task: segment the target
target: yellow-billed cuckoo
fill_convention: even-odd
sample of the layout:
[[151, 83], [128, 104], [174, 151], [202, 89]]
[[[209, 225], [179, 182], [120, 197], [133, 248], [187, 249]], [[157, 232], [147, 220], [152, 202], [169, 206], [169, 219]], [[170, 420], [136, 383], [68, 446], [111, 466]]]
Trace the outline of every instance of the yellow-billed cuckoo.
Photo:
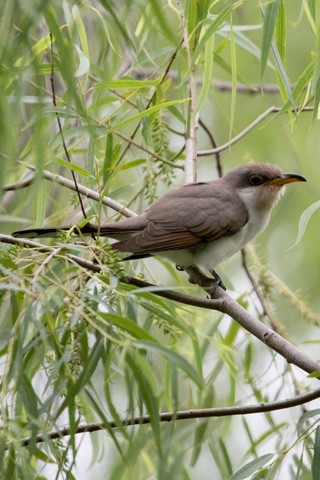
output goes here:
[[[100, 225], [88, 224], [79, 230], [85, 234], [93, 232], [98, 235], [115, 238], [119, 241], [111, 246], [117, 251], [132, 253], [127, 259], [143, 258], [152, 255], [159, 255], [169, 259], [182, 267], [196, 266], [205, 268], [215, 275], [216, 279], [220, 281], [219, 277], [214, 271], [217, 265], [241, 249], [267, 226], [272, 209], [280, 198], [286, 184], [301, 181], [306, 181], [304, 177], [293, 173], [284, 173], [276, 166], [264, 163], [251, 163], [234, 169], [221, 178], [213, 181], [188, 184], [174, 188], [160, 198], [143, 213], [135, 217]], [[69, 230], [65, 227], [60, 228], [43, 228], [20, 231], [13, 234], [20, 237], [53, 236], [60, 230]]]

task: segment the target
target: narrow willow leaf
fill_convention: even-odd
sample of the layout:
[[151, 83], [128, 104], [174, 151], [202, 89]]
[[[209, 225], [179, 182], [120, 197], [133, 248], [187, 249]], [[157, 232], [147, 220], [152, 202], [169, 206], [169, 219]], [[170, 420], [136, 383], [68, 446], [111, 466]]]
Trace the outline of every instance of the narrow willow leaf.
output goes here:
[[263, 26], [262, 43], [261, 53], [260, 68], [260, 82], [262, 82], [263, 77], [267, 63], [273, 37], [275, 25], [277, 17], [279, 6], [280, 5], [279, 0], [275, 0], [267, 5], [264, 14]]
[[35, 209], [36, 225], [43, 225], [45, 217], [46, 209], [46, 205], [47, 189], [44, 182], [40, 182], [37, 189], [37, 193], [35, 205]]
[[313, 91], [315, 95], [314, 102], [314, 110], [313, 116], [314, 120], [315, 118], [319, 119], [319, 114], [318, 109], [320, 101], [320, 36], [318, 32], [317, 39], [317, 45], [315, 59], [315, 64], [313, 80]]
[[272, 51], [276, 66], [277, 70], [277, 71], [286, 90], [287, 95], [292, 108], [296, 111], [296, 107], [290, 83], [281, 58], [275, 42], [273, 40], [272, 42]]
[[156, 79], [150, 80], [137, 80], [129, 78], [123, 78], [115, 80], [111, 80], [106, 82], [100, 82], [92, 88], [98, 90], [101, 89], [118, 89], [116, 88], [122, 89], [131, 88], [136, 89], [147, 88], [153, 86], [159, 85], [161, 81], [161, 77], [157, 77]]
[[106, 136], [106, 144], [105, 149], [104, 160], [102, 168], [102, 177], [104, 186], [109, 178], [111, 168], [114, 163], [113, 148], [113, 135], [109, 132]]
[[288, 251], [295, 247], [301, 240], [303, 237], [305, 233], [308, 224], [311, 217], [316, 211], [320, 206], [320, 200], [318, 200], [307, 208], [302, 214], [299, 222], [297, 238], [295, 242], [288, 250]]
[[320, 370], [317, 370], [313, 372], [308, 375], [308, 378], [316, 378], [320, 377]]
[[203, 50], [206, 43], [209, 39], [223, 24], [225, 20], [234, 9], [238, 7], [241, 2], [235, 2], [234, 4], [226, 7], [215, 17], [213, 21], [211, 21], [209, 26], [199, 42], [192, 57], [192, 62], [194, 63], [197, 61], [198, 57]]
[[150, 417], [150, 422], [154, 435], [154, 439], [160, 455], [162, 451], [160, 431], [159, 409], [159, 405], [155, 390], [155, 387], [152, 375], [154, 373], [150, 371], [150, 365], [137, 350], [130, 353], [127, 353], [127, 358], [128, 366], [132, 372], [138, 384], [139, 395], [145, 406]]
[[187, 2], [185, 12], [186, 18], [187, 30], [189, 34], [194, 31], [197, 27], [197, 23], [201, 20], [197, 18], [197, 2], [196, 2], [192, 0]]
[[[49, 34], [42, 37], [38, 42], [37, 40], [36, 44], [32, 46], [32, 52], [33, 52], [35, 56], [40, 56], [46, 49], [50, 47], [51, 44], [51, 38]], [[54, 40], [54, 39], [52, 40], [53, 42]]]
[[157, 340], [153, 336], [133, 322], [127, 318], [119, 315], [108, 313], [100, 313], [99, 316], [103, 318], [113, 325], [125, 330], [136, 338], [140, 339], [147, 340], [157, 343]]
[[79, 59], [79, 64], [77, 69], [75, 73], [74, 74], [75, 77], [80, 77], [88, 73], [90, 66], [90, 61], [88, 58], [79, 47], [79, 46], [75, 44], [74, 46], [77, 52]]
[[164, 13], [163, 2], [158, 2], [158, 0], [150, 0], [150, 4], [152, 8], [154, 16], [156, 19], [157, 24], [157, 28], [161, 27], [160, 28], [169, 41], [174, 45], [176, 44], [178, 36], [180, 33], [179, 28], [174, 31], [169, 27], [169, 22], [167, 21], [167, 17]]
[[60, 165], [69, 170], [71, 170], [79, 174], [80, 175], [87, 177], [89, 177], [92, 175], [87, 170], [75, 164], [64, 160], [58, 157], [54, 157], [54, 162]]
[[[304, 424], [314, 417], [319, 416], [320, 414], [320, 408], [309, 411], [308, 411], [301, 416], [298, 422], [297, 427], [297, 432], [298, 430], [299, 434], [303, 434], [310, 426], [308, 422], [306, 426]], [[314, 419], [314, 421], [318, 421], [318, 419]]]
[[85, 58], [88, 59], [90, 65], [90, 53], [86, 31], [86, 29], [84, 25], [82, 20], [80, 11], [78, 6], [77, 5], [73, 5], [72, 10], [72, 16], [76, 29], [78, 35], [81, 43], [81, 49]]
[[152, 350], [157, 351], [168, 360], [174, 363], [185, 372], [187, 376], [191, 378], [199, 387], [203, 387], [203, 380], [198, 373], [193, 367], [184, 357], [177, 353], [159, 344], [152, 343], [144, 341], [141, 341], [137, 344], [148, 350]]
[[254, 473], [256, 472], [273, 458], [274, 454], [266, 454], [259, 457], [257, 458], [247, 464], [232, 475], [231, 476], [229, 480], [242, 480], [248, 477]]
[[237, 88], [237, 71], [236, 52], [234, 34], [232, 27], [231, 26], [230, 37], [231, 60], [232, 83], [231, 102], [231, 107], [229, 125], [229, 139], [232, 139], [232, 134], [234, 121], [236, 104]]
[[312, 480], [319, 480], [320, 478], [320, 426], [317, 426], [315, 436], [314, 446], [314, 450], [312, 462]]
[[113, 131], [135, 120], [138, 120], [154, 113], [162, 109], [164, 109], [170, 107], [170, 106], [184, 103], [190, 100], [189, 98], [185, 98], [187, 99], [183, 99], [165, 102], [156, 105], [136, 114], [130, 117], [114, 126], [109, 129], [108, 128], [108, 133]]
[[47, 106], [37, 111], [24, 126], [21, 131], [25, 131], [26, 130], [32, 126], [42, 117], [53, 113], [58, 115], [62, 117], [71, 118], [79, 118], [79, 115], [74, 112], [63, 107]]
[[285, 66], [286, 54], [286, 12], [283, 0], [281, 0], [275, 26], [275, 38], [277, 47], [282, 61]]
[[21, 372], [19, 379], [19, 388], [24, 407], [30, 416], [37, 420], [38, 417], [38, 398], [33, 387], [31, 382], [24, 373]]
[[79, 377], [71, 387], [69, 387], [64, 400], [60, 406], [56, 414], [57, 419], [66, 408], [69, 410], [73, 408], [74, 404], [75, 397], [79, 394], [84, 386], [90, 381], [99, 361], [102, 357], [103, 353], [103, 343], [100, 337], [92, 347], [91, 354], [87, 362], [83, 367], [83, 369], [79, 376]]
[[[299, 99], [304, 90], [307, 90], [310, 82], [311, 82], [314, 71], [315, 62], [314, 58], [307, 66], [303, 71], [299, 77], [292, 91], [293, 98], [294, 98], [296, 103], [299, 103]], [[290, 101], [288, 101], [276, 115], [272, 118], [275, 119], [290, 107]]]

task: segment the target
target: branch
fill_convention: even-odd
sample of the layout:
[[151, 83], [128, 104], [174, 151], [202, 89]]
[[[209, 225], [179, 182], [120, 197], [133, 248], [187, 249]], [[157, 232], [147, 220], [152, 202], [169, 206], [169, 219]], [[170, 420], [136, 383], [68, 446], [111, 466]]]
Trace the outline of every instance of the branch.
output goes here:
[[[279, 94], [280, 92], [278, 84], [267, 83], [262, 85], [256, 84], [249, 86], [240, 83], [236, 83], [236, 88], [237, 92], [242, 93], [253, 95], [260, 94]], [[130, 75], [134, 78], [143, 80], [149, 78], [153, 74], [154, 70], [152, 69], [134, 68]], [[225, 80], [212, 80], [212, 86], [217, 90], [225, 92], [231, 92], [233, 87], [231, 81]], [[179, 75], [177, 71], [172, 70], [168, 73], [167, 77], [175, 81], [179, 81]], [[203, 81], [202, 77], [196, 79], [196, 85], [202, 85]], [[294, 89], [294, 83], [290, 86]]]
[[[297, 396], [291, 399], [257, 405], [251, 405], [227, 407], [185, 410], [174, 412], [165, 412], [159, 414], [159, 422], [166, 422], [202, 418], [243, 415], [269, 412], [279, 410], [295, 407], [307, 403], [320, 397], [320, 388], [306, 394]], [[150, 424], [150, 415], [143, 415], [145, 416], [134, 417], [130, 419], [122, 419], [119, 421], [109, 421], [107, 426], [103, 423], [93, 423], [79, 426], [76, 430], [75, 434], [86, 433], [109, 429], [119, 428], [119, 423], [123, 426], [130, 426], [146, 424]], [[46, 441], [48, 439], [54, 440], [66, 436], [71, 435], [71, 427], [65, 427], [58, 430], [54, 430], [45, 434], [39, 434], [36, 438], [30, 437], [25, 438], [21, 441], [22, 446], [27, 446], [32, 441], [39, 443]]]
[[[314, 360], [270, 328], [262, 323], [253, 315], [241, 306], [228, 294], [219, 285], [215, 289], [215, 298], [207, 299], [194, 297], [181, 293], [166, 289], [161, 290], [153, 284], [133, 277], [128, 277], [120, 281], [142, 288], [156, 288], [152, 294], [185, 304], [218, 311], [228, 315], [238, 323], [246, 330], [270, 348], [277, 352], [290, 363], [295, 365], [307, 373], [311, 373], [320, 370], [320, 362]], [[0, 234], [0, 242], [12, 244], [18, 244], [33, 248], [37, 248], [41, 251], [50, 253], [55, 249], [32, 241], [23, 239], [18, 239], [9, 235]], [[74, 263], [84, 268], [97, 273], [101, 273], [101, 267], [97, 264], [72, 254], [67, 254], [66, 257]]]
[[34, 180], [35, 176], [32, 174], [30, 175], [29, 175], [24, 179], [19, 182], [9, 184], [3, 187], [3, 191], [13, 191], [24, 188], [31, 185]]
[[[42, 170], [42, 176], [46, 179], [53, 182], [61, 185], [74, 191], [78, 191], [86, 197], [101, 203], [107, 206], [120, 213], [126, 217], [132, 217], [137, 215], [135, 213], [118, 202], [106, 196], [101, 197], [97, 192], [82, 185], [78, 184], [76, 189], [74, 182], [58, 174], [53, 173], [47, 170]], [[32, 171], [36, 171], [36, 167], [26, 164], [23, 162], [19, 162]]]
[[[248, 133], [252, 130], [268, 116], [273, 113], [276, 113], [282, 110], [283, 107], [271, 106], [264, 112], [260, 115], [250, 124], [238, 134], [234, 137], [224, 144], [218, 147], [212, 149], [206, 150], [198, 151], [198, 156], [206, 156], [218, 153], [229, 148], [231, 146], [237, 142]], [[315, 109], [312, 107], [304, 107], [300, 111], [307, 112], [311, 112]]]
[[[208, 137], [211, 144], [214, 149], [217, 148], [217, 144], [209, 128], [206, 124], [202, 119], [203, 118], [199, 117], [199, 123], [200, 127], [204, 130]], [[221, 161], [221, 157], [219, 152], [215, 153], [216, 159], [216, 166], [219, 178], [223, 176], [223, 173]]]
[[196, 110], [196, 85], [195, 81], [194, 68], [192, 64], [191, 54], [190, 50], [189, 37], [187, 29], [186, 22], [182, 6], [180, 1], [177, 1], [178, 5], [181, 22], [183, 45], [185, 49], [187, 58], [189, 73], [189, 82], [190, 96], [185, 144], [185, 183], [196, 182], [197, 178], [197, 127], [198, 129]]

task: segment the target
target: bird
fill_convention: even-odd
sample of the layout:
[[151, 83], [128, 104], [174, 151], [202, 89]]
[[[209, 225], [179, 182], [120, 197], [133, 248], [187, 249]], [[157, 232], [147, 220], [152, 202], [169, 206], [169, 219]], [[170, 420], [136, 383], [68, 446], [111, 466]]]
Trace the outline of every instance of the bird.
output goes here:
[[[114, 250], [131, 254], [124, 259], [130, 260], [158, 255], [174, 262], [179, 269], [183, 270], [193, 266], [204, 269], [211, 273], [218, 284], [225, 288], [221, 279], [215, 270], [219, 264], [240, 250], [267, 227], [272, 210], [284, 193], [285, 185], [295, 182], [307, 182], [304, 177], [295, 173], [283, 173], [279, 167], [269, 163], [253, 163], [238, 166], [220, 178], [210, 181], [185, 184], [171, 189], [157, 200], [144, 212], [139, 215], [116, 222], [108, 222], [100, 225], [89, 223], [79, 228], [80, 233], [111, 237], [118, 241], [111, 245]], [[69, 230], [70, 227], [38, 228], [13, 232], [14, 237], [32, 237], [53, 236], [61, 230]]]

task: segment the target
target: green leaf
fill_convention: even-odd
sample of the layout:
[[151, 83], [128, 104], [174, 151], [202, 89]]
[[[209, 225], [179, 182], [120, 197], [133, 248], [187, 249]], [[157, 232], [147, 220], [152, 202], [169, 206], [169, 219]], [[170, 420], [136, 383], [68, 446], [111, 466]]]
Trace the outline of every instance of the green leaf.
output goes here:
[[[302, 415], [299, 419], [297, 426], [297, 431], [301, 434], [306, 433], [304, 432], [310, 428], [309, 421], [312, 418], [320, 415], [320, 408], [309, 411], [308, 411]], [[306, 428], [303, 424], [307, 422], [308, 422]], [[318, 422], [318, 419], [313, 420]]]
[[255, 459], [247, 464], [232, 475], [231, 476], [229, 480], [242, 480], [248, 477], [259, 470], [261, 468], [267, 463], [274, 457], [274, 454], [265, 454]]
[[272, 51], [276, 66], [277, 70], [278, 75], [279, 74], [281, 81], [285, 88], [286, 92], [288, 98], [292, 108], [296, 111], [296, 107], [289, 80], [283, 64], [279, 53], [275, 42], [273, 40], [272, 45]]
[[[314, 72], [315, 62], [314, 58], [307, 66], [299, 77], [292, 91], [292, 95], [296, 103], [298, 103], [301, 95], [304, 91], [308, 91], [308, 86], [312, 79], [312, 78]], [[273, 116], [273, 121], [279, 117], [283, 112], [289, 109], [291, 105], [291, 101], [287, 101], [283, 106], [280, 111]]]
[[275, 25], [277, 17], [279, 6], [280, 5], [279, 0], [274, 1], [269, 3], [266, 7], [264, 15], [263, 25], [262, 46], [261, 50], [260, 71], [260, 82], [262, 82], [263, 77], [267, 63], [273, 37]]
[[138, 345], [149, 350], [157, 351], [168, 360], [174, 363], [185, 372], [187, 376], [191, 378], [199, 387], [203, 387], [203, 380], [198, 373], [193, 367], [184, 357], [177, 353], [172, 350], [165, 347], [160, 344], [157, 344], [146, 341], [139, 341]]
[[276, 43], [280, 56], [281, 60], [285, 66], [286, 52], [286, 12], [283, 0], [280, 0], [279, 10], [278, 13], [275, 26], [275, 37]]
[[76, 45], [75, 44], [75, 48], [77, 52], [79, 59], [79, 64], [77, 69], [75, 73], [74, 74], [75, 77], [80, 77], [88, 73], [90, 66], [90, 60], [85, 55], [81, 49]]
[[206, 43], [210, 38], [218, 29], [222, 27], [224, 21], [233, 10], [238, 7], [241, 2], [236, 2], [231, 5], [226, 7], [215, 17], [213, 21], [210, 20], [209, 26], [200, 40], [198, 44], [192, 57], [192, 62], [194, 63], [197, 61], [198, 57], [203, 50]]
[[[90, 52], [86, 30], [86, 28], [81, 17], [81, 11], [80, 11], [78, 6], [73, 4], [72, 9], [72, 18], [78, 35], [81, 43], [81, 51], [82, 55], [86, 58], [90, 66]], [[80, 50], [77, 46], [76, 44], [75, 47]]]
[[58, 157], [53, 158], [54, 162], [63, 167], [69, 170], [71, 170], [79, 174], [80, 175], [87, 177], [92, 177], [90, 173], [85, 169], [75, 164], [68, 161], [62, 159]]
[[319, 480], [320, 478], [320, 426], [317, 426], [315, 434], [314, 449], [313, 457], [312, 462], [312, 480]]
[[92, 88], [96, 90], [103, 89], [130, 89], [128, 88], [136, 89], [147, 88], [153, 86], [159, 85], [161, 81], [161, 77], [151, 80], [139, 80], [128, 78], [123, 78], [115, 80], [111, 80], [106, 82], [100, 82]]
[[299, 221], [298, 231], [297, 238], [295, 242], [288, 250], [288, 251], [295, 247], [300, 242], [304, 235], [308, 224], [312, 215], [315, 213], [318, 208], [320, 208], [320, 200], [318, 200], [307, 208], [302, 214]]
[[204, 58], [204, 64], [202, 80], [202, 85], [197, 106], [198, 111], [206, 98], [209, 91], [212, 87], [213, 62], [214, 54], [214, 34], [208, 40], [205, 45]]
[[72, 386], [71, 389], [69, 386], [65, 399], [60, 406], [56, 414], [57, 419], [63, 411], [68, 407], [70, 411], [70, 405], [73, 409], [74, 401], [75, 397], [79, 394], [84, 386], [90, 381], [99, 361], [102, 357], [103, 349], [103, 343], [100, 336], [92, 347], [91, 354], [87, 362], [83, 367], [83, 369], [78, 378]]
[[139, 388], [139, 395], [143, 401], [150, 417], [150, 423], [154, 434], [154, 438], [160, 454], [162, 450], [161, 442], [159, 412], [159, 405], [155, 389], [153, 372], [151, 370], [150, 365], [143, 357], [140, 352], [136, 351], [127, 352], [127, 359], [128, 365], [136, 380]]
[[25, 374], [21, 372], [19, 380], [19, 387], [20, 393], [22, 400], [24, 406], [29, 415], [35, 419], [39, 418], [38, 417], [38, 399], [33, 388], [32, 384]]
[[315, 64], [313, 80], [313, 91], [315, 95], [314, 102], [314, 111], [313, 118], [315, 119], [319, 119], [319, 114], [318, 109], [320, 101], [320, 39], [319, 26], [318, 29], [316, 40], [316, 47]]
[[229, 131], [229, 137], [231, 140], [232, 136], [236, 104], [237, 88], [237, 70], [236, 53], [234, 33], [231, 25], [230, 38], [231, 60], [232, 83], [231, 101], [231, 105]]
[[185, 99], [184, 99], [169, 101], [158, 104], [151, 107], [132, 116], [108, 129], [108, 133], [113, 131], [135, 120], [138, 120], [147, 116], [151, 115], [159, 110], [167, 108], [171, 106], [184, 103], [190, 100], [191, 99], [187, 98]]
[[157, 343], [157, 340], [150, 334], [136, 324], [132, 321], [127, 318], [122, 316], [109, 313], [100, 313], [99, 316], [103, 318], [113, 325], [125, 330], [136, 338], [151, 341]]

